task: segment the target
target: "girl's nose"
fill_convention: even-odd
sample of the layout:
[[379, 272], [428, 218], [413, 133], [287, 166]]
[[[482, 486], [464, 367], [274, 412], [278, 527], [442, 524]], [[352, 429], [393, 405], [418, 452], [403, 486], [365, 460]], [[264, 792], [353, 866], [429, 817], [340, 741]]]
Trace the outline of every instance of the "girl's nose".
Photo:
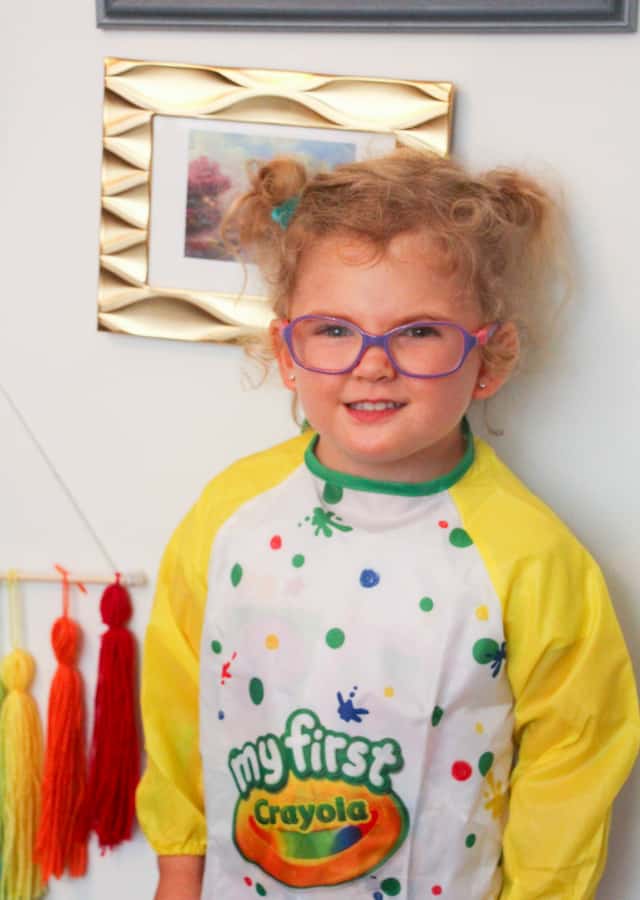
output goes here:
[[358, 365], [354, 368], [353, 373], [356, 377], [372, 380], [377, 380], [393, 378], [396, 374], [394, 367], [384, 348], [380, 346], [368, 347]]

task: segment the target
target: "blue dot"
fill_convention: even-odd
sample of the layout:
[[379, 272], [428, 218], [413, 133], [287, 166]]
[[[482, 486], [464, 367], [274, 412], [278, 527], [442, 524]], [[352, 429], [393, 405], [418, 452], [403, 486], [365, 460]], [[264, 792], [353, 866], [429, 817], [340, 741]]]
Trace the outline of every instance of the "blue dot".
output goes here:
[[380, 891], [376, 891], [373, 895], [373, 900], [384, 900], [383, 895]]
[[371, 588], [376, 586], [380, 581], [380, 575], [375, 571], [371, 569], [363, 569], [360, 575], [360, 584], [366, 588]]
[[218, 713], [218, 718], [219, 720], [223, 720], [225, 716], [224, 711], [220, 710]]

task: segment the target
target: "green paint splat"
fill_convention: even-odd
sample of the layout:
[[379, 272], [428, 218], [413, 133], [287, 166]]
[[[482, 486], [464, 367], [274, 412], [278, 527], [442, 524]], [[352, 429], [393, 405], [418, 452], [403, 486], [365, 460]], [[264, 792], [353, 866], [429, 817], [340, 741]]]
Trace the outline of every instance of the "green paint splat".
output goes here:
[[465, 840], [465, 845], [467, 848], [471, 848], [475, 845], [476, 841], [476, 835], [472, 833], [468, 835], [467, 836]]
[[444, 710], [440, 707], [436, 705], [433, 710], [431, 720], [432, 726], [437, 727], [441, 721], [444, 714]]
[[293, 556], [291, 561], [293, 566], [296, 568], [300, 568], [304, 565], [305, 561], [305, 556], [301, 554], [297, 554]]
[[469, 534], [464, 529], [458, 528], [454, 528], [449, 535], [449, 540], [452, 545], [458, 548], [465, 548], [473, 544], [473, 542]]
[[428, 597], [423, 597], [419, 602], [420, 609], [425, 612], [429, 612], [433, 610], [434, 607], [434, 603], [432, 599]]
[[481, 755], [479, 759], [478, 766], [480, 772], [483, 777], [487, 775], [491, 769], [494, 761], [494, 754], [490, 752], [486, 752]]
[[220, 654], [222, 651], [222, 646], [221, 642], [217, 640], [213, 640], [211, 643], [211, 647], [212, 651], [216, 654]]
[[333, 649], [338, 649], [345, 643], [345, 635], [342, 629], [338, 628], [331, 628], [326, 634], [325, 640], [328, 646]]
[[267, 892], [265, 887], [260, 883], [256, 883], [256, 891], [258, 895], [262, 897], [266, 896]]
[[[351, 526], [344, 524], [341, 517], [334, 512], [325, 510], [321, 507], [314, 507], [310, 522], [311, 526], [314, 530], [314, 534], [318, 536], [321, 534], [327, 537], [333, 536], [334, 532], [338, 531], [347, 533], [353, 530]], [[304, 520], [309, 521], [308, 517]]]
[[484, 638], [475, 642], [472, 652], [475, 660], [480, 664], [485, 665], [493, 661], [500, 650], [498, 643], [494, 640], [489, 638]]
[[255, 705], [260, 705], [264, 698], [264, 686], [262, 680], [254, 676], [249, 683], [249, 694], [252, 701]]
[[322, 496], [324, 501], [329, 504], [337, 504], [343, 499], [343, 489], [341, 486], [327, 482], [324, 487]]
[[243, 568], [239, 563], [235, 563], [231, 571], [231, 582], [234, 587], [237, 587], [241, 580], [243, 575]]
[[401, 884], [397, 879], [393, 878], [388, 878], [383, 880], [380, 886], [384, 894], [388, 896], [396, 896], [400, 893], [401, 889]]

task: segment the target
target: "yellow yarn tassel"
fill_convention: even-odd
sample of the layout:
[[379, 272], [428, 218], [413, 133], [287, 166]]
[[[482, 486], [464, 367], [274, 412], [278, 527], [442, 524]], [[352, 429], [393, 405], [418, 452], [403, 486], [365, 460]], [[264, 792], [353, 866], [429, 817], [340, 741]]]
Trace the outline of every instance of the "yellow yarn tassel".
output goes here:
[[35, 676], [35, 661], [29, 653], [20, 647], [20, 633], [15, 582], [9, 579], [10, 619], [13, 649], [3, 661], [0, 670], [0, 678], [4, 683], [7, 693], [0, 709], [0, 778], [2, 853], [2, 870], [0, 874], [0, 900], [35, 900], [43, 895], [45, 889], [39, 868], [32, 862], [39, 815], [43, 752], [42, 730], [36, 702], [27, 692]]

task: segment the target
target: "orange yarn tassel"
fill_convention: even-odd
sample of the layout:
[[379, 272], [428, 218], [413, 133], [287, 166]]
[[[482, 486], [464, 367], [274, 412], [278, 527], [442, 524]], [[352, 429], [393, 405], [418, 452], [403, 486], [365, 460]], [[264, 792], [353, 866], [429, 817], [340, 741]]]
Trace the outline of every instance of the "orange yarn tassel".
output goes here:
[[125, 586], [120, 583], [120, 575], [116, 572], [116, 581], [107, 587], [103, 594], [100, 607], [103, 620], [109, 627], [101, 639], [98, 680], [96, 689], [94, 726], [90, 758], [88, 789], [89, 827], [96, 832], [101, 850], [110, 849], [131, 837], [134, 819], [135, 791], [139, 777], [140, 756], [135, 687], [135, 644], [133, 636], [125, 626], [132, 614], [131, 600]]
[[[81, 676], [75, 665], [80, 648], [81, 634], [79, 626], [68, 615], [69, 574], [57, 566], [63, 577], [63, 615], [54, 622], [51, 635], [53, 648], [58, 661], [58, 667], [51, 685], [49, 699], [41, 816], [36, 845], [35, 858], [39, 862], [45, 881], [52, 875], [59, 878], [67, 867], [71, 876], [78, 877], [85, 874], [87, 865], [87, 843], [82, 820], [85, 809], [86, 787], [86, 770], [83, 685]], [[84, 586], [78, 584], [79, 588], [86, 594]]]

